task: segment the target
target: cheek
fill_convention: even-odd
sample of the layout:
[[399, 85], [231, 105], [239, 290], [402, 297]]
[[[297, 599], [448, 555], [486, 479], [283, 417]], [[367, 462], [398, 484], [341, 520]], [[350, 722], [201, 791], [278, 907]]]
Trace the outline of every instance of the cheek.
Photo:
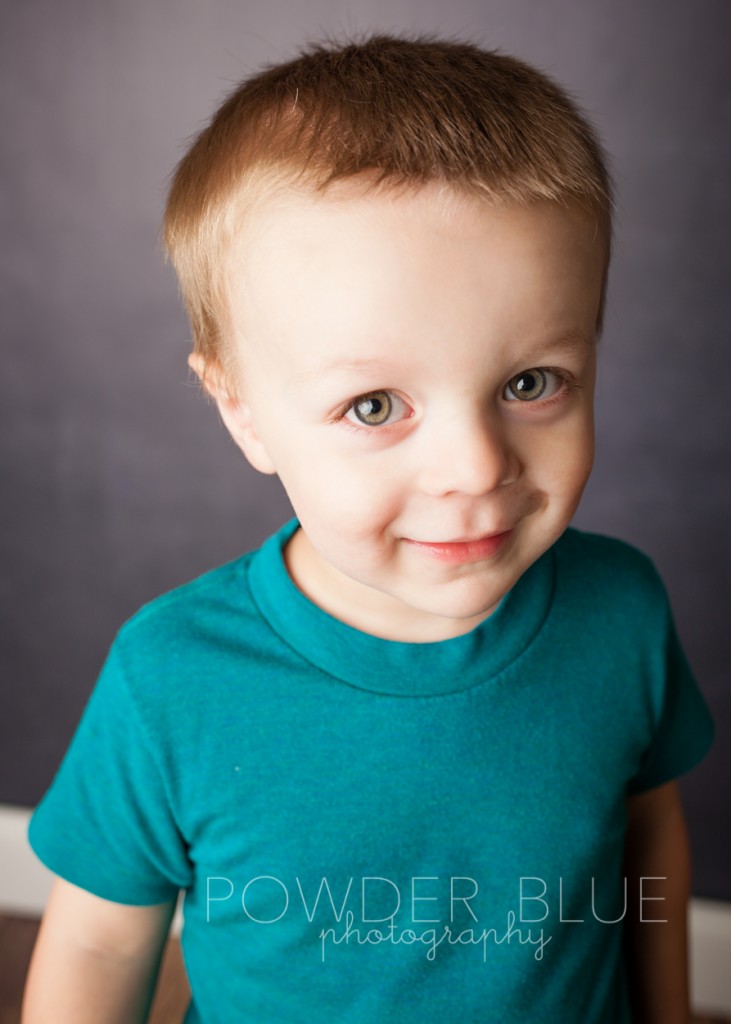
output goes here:
[[387, 473], [378, 458], [369, 458], [370, 453], [332, 454], [313, 444], [306, 455], [303, 451], [301, 458], [281, 465], [280, 477], [296, 513], [302, 521], [309, 520], [311, 532], [366, 539], [375, 532], [383, 529], [397, 515], [403, 504], [404, 486], [404, 474], [397, 472]]
[[594, 455], [594, 438], [592, 417], [580, 412], [563, 423], [525, 433], [521, 438], [521, 449], [524, 465], [529, 468], [529, 475], [540, 488], [558, 498], [564, 497], [569, 501], [583, 490], [592, 468]]
[[580, 497], [592, 470], [594, 457], [594, 438], [591, 420], [583, 423], [559, 443], [556, 454], [557, 477], [568, 501]]

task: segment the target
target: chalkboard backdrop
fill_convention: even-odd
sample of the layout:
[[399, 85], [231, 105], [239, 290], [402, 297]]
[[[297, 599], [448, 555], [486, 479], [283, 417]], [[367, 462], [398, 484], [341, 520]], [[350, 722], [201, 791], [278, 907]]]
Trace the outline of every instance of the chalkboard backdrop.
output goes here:
[[378, 29], [429, 32], [465, 37], [524, 56], [556, 76], [582, 101], [611, 151], [620, 200], [607, 324], [601, 344], [597, 465], [576, 524], [633, 541], [653, 556], [671, 592], [680, 633], [717, 720], [717, 744], [706, 762], [683, 783], [695, 853], [696, 894], [731, 899], [731, 697], [730, 390], [729, 183], [731, 179], [731, 5], [725, 0], [384, 0], [274, 0], [256, 5], [236, 0], [10, 0], [0, 18], [0, 93], [3, 115], [0, 461], [2, 476], [0, 802], [31, 806], [39, 799], [61, 758], [114, 633], [142, 602], [257, 544], [291, 513], [277, 482], [250, 471], [187, 374], [188, 333], [172, 275], [160, 259], [159, 222], [167, 179], [186, 142], [239, 79], [264, 62], [282, 60], [306, 39]]

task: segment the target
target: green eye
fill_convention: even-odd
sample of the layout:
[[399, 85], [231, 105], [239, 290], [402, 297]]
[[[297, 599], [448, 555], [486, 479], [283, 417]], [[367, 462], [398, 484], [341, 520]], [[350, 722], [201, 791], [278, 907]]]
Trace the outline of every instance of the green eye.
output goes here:
[[362, 397], [353, 404], [352, 411], [355, 416], [361, 423], [371, 426], [378, 426], [383, 424], [388, 420], [392, 410], [392, 401], [390, 395], [384, 391], [377, 391]]
[[411, 417], [413, 411], [403, 398], [392, 391], [384, 390], [378, 390], [359, 395], [351, 401], [342, 416], [357, 428], [368, 427], [376, 428], [390, 426]]
[[546, 371], [537, 368], [533, 368], [522, 372], [511, 379], [506, 386], [504, 393], [504, 398], [509, 401], [534, 401], [544, 395], [548, 383]]

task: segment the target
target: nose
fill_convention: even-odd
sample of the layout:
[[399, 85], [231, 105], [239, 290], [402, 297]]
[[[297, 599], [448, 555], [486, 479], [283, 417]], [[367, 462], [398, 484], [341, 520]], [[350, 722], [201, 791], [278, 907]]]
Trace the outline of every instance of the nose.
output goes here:
[[425, 440], [421, 477], [421, 489], [429, 495], [440, 496], [452, 493], [460, 493], [476, 496], [485, 494], [515, 481], [520, 473], [518, 454], [511, 446], [503, 425], [483, 413], [460, 412], [436, 425]]

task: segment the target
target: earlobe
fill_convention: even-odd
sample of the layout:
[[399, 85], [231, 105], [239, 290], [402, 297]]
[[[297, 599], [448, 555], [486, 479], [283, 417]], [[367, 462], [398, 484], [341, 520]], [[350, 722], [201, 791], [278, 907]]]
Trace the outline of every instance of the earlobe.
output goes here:
[[269, 475], [275, 474], [276, 470], [263, 443], [258, 435], [254, 422], [250, 406], [246, 403], [237, 398], [224, 393], [216, 398], [219, 413], [232, 438], [244, 454], [251, 465], [260, 472]]
[[189, 356], [188, 364], [199, 378], [203, 387], [215, 402], [222, 420], [233, 440], [242, 451], [251, 465], [260, 472], [269, 475], [275, 474], [276, 470], [256, 430], [250, 406], [238, 397], [230, 394], [223, 383], [220, 372], [208, 366], [200, 355], [194, 353]]

